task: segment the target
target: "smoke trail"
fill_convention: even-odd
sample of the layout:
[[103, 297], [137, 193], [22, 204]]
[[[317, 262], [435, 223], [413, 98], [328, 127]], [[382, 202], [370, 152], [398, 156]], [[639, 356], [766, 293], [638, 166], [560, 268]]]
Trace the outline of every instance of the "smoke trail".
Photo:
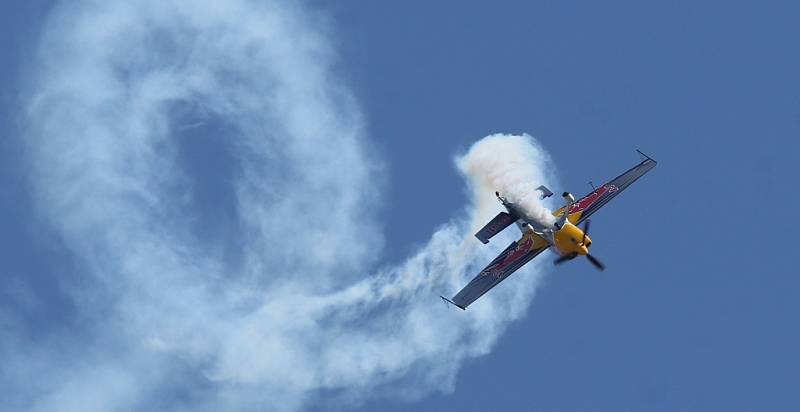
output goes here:
[[512, 136], [497, 134], [486, 137], [472, 146], [467, 155], [459, 160], [458, 165], [463, 172], [470, 176], [475, 198], [479, 200], [478, 206], [481, 210], [496, 201], [493, 194], [498, 191], [510, 201], [520, 206], [522, 212], [526, 213], [528, 217], [542, 223], [552, 225], [555, 220], [551, 212], [539, 200], [540, 193], [534, 189], [545, 180], [543, 166], [550, 162], [546, 154], [529, 136]]
[[[342, 401], [357, 402], [377, 390], [412, 398], [450, 389], [463, 359], [486, 354], [509, 322], [522, 314], [531, 299], [539, 273], [532, 264], [465, 312], [445, 309], [435, 295], [458, 290], [514, 235], [509, 233], [484, 248], [471, 237], [472, 228], [495, 214], [487, 200], [497, 188], [544, 220], [545, 211], [525, 189], [545, 182], [546, 157], [530, 137], [495, 135], [482, 140], [456, 161], [474, 190], [476, 208], [438, 229], [425, 246], [398, 267], [376, 267], [382, 242], [375, 219], [365, 212], [378, 204], [374, 177], [381, 167], [366, 147], [359, 111], [331, 69], [335, 59], [321, 21], [290, 5], [241, 0], [206, 4], [177, 0], [112, 3], [89, 1], [62, 3], [50, 16], [43, 35], [31, 99], [27, 107], [32, 176], [42, 213], [82, 264], [80, 273], [61, 280], [77, 304], [83, 330], [57, 345], [41, 344], [27, 357], [3, 353], [5, 381], [35, 374], [37, 384], [11, 394], [14, 404], [30, 410], [297, 410], [310, 406], [323, 389]], [[215, 137], [221, 162], [211, 172], [184, 160], [186, 148], [196, 146], [196, 129]], [[219, 179], [217, 188], [210, 206], [200, 201], [209, 178]], [[219, 210], [231, 210], [234, 217], [212, 236], [203, 231], [226, 215]]]

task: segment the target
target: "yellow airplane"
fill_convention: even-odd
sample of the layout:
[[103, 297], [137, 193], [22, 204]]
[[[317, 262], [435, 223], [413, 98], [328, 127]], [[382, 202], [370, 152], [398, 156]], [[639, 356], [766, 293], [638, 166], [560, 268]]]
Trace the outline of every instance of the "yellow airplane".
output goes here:
[[[475, 235], [484, 244], [488, 243], [489, 239], [515, 222], [522, 233], [522, 237], [510, 245], [458, 293], [451, 300], [441, 296], [442, 299], [464, 310], [480, 297], [546, 249], [550, 248], [560, 256], [553, 262], [557, 265], [584, 255], [598, 270], [604, 270], [604, 264], [588, 252], [592, 242], [588, 235], [589, 227], [589, 217], [643, 175], [656, 166], [657, 162], [641, 152], [636, 150], [645, 158], [642, 162], [585, 196], [577, 200], [569, 192], [564, 192], [562, 196], [567, 204], [552, 214], [558, 218], [552, 227], [527, 217], [519, 208], [496, 192], [496, 195], [507, 211], [501, 212]], [[542, 199], [552, 196], [552, 192], [544, 186], [539, 186], [536, 190], [540, 191]], [[578, 226], [584, 223], [583, 230]]]

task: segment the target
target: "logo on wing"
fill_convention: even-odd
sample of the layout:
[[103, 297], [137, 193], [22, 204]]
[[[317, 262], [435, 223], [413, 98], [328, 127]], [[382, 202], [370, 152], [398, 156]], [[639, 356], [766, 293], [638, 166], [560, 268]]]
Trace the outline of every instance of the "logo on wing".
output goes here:
[[526, 236], [512, 249], [506, 252], [505, 256], [502, 255], [498, 258], [503, 258], [498, 262], [489, 266], [480, 273], [480, 276], [492, 276], [497, 278], [501, 278], [505, 272], [508, 266], [515, 262], [527, 254], [532, 249], [534, 242], [532, 236]]
[[509, 215], [505, 214], [501, 214], [498, 219], [492, 221], [486, 229], [486, 233], [487, 237], [492, 237], [500, 231], [502, 230], [510, 224], [512, 219]]
[[612, 184], [608, 184], [599, 188], [587, 196], [577, 201], [571, 205], [568, 213], [572, 214], [583, 211], [590, 207], [594, 203], [604, 195], [607, 193], [612, 193], [617, 191], [618, 187]]

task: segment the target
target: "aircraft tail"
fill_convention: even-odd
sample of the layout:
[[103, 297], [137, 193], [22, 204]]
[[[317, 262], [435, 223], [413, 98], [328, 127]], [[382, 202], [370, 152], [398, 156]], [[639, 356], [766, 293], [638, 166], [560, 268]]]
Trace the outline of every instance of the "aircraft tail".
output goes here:
[[487, 244], [490, 238], [500, 232], [513, 223], [517, 221], [519, 217], [506, 212], [501, 212], [496, 216], [478, 232], [475, 235], [482, 243]]

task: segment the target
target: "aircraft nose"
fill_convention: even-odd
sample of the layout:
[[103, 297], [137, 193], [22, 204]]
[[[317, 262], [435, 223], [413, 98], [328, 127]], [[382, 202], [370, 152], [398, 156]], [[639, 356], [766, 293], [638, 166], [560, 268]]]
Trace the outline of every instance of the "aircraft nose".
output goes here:
[[581, 245], [579, 248], [579, 253], [583, 255], [587, 255], [589, 253], [588, 248], [587, 246]]

